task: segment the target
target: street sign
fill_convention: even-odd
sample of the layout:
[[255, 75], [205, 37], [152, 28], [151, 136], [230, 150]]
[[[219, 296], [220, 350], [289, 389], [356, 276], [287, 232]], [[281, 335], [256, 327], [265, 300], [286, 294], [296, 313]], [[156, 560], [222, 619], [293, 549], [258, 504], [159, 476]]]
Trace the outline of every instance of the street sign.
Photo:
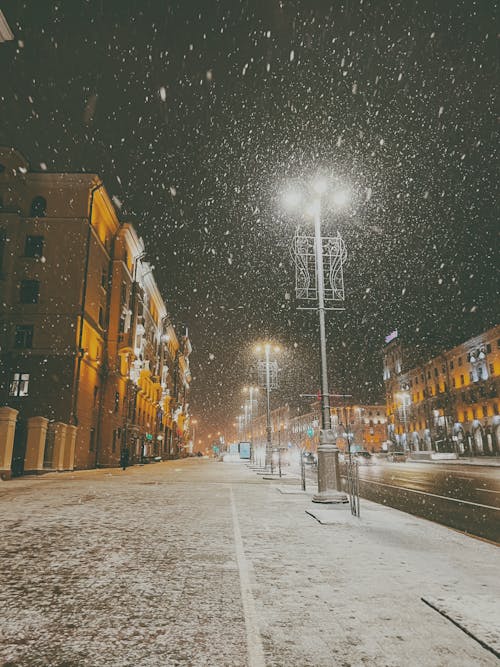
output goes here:
[[307, 430], [307, 433], [308, 437], [312, 437], [314, 434], [314, 429], [311, 427], [310, 426]]

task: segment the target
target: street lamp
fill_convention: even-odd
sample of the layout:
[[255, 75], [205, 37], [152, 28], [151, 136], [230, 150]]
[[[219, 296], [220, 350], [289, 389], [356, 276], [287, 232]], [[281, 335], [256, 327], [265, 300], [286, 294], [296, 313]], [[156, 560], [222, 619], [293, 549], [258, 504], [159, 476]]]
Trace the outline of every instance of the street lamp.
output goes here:
[[400, 410], [398, 410], [398, 420], [401, 427], [402, 424], [401, 442], [402, 440], [403, 450], [405, 451], [409, 449], [408, 438], [409, 436], [408, 431], [407, 408], [411, 402], [411, 398], [410, 394], [406, 389], [407, 385], [402, 387], [402, 391], [395, 394], [396, 398], [399, 399], [400, 406]]
[[250, 436], [251, 459], [255, 461], [254, 449], [253, 434], [253, 412], [254, 394], [258, 394], [258, 387], [253, 386], [243, 387], [243, 392], [248, 392], [249, 396], [249, 404]]
[[[329, 181], [324, 177], [320, 176], [308, 184], [304, 184], [303, 190], [307, 205], [307, 211], [312, 215], [314, 222], [314, 262], [316, 289], [314, 295], [317, 299], [317, 307], [319, 318], [321, 381], [321, 420], [320, 443], [318, 447], [318, 492], [313, 498], [313, 502], [326, 503], [347, 502], [347, 497], [341, 490], [339, 463], [339, 452], [331, 426], [330, 403], [327, 368], [325, 317], [325, 274], [323, 252], [323, 240], [321, 234], [321, 216], [322, 202], [329, 190]], [[331, 200], [338, 206], [346, 205], [349, 197], [345, 190], [338, 189], [331, 194]], [[297, 206], [302, 198], [300, 193], [289, 191], [284, 198], [288, 206]], [[338, 233], [337, 238], [338, 266], [341, 270], [345, 252], [343, 242]], [[343, 282], [340, 296], [336, 296], [334, 283], [331, 285], [332, 293], [332, 300], [343, 299]], [[331, 277], [333, 264], [329, 266], [329, 274]], [[311, 298], [306, 289], [306, 296], [301, 298]], [[305, 259], [308, 263], [308, 254]], [[304, 259], [301, 255], [302, 265]]]
[[258, 355], [264, 352], [265, 376], [266, 398], [266, 438], [265, 461], [265, 468], [272, 468], [272, 434], [271, 423], [270, 400], [271, 385], [273, 384], [271, 380], [271, 363], [270, 356], [272, 350], [276, 353], [280, 351], [279, 346], [274, 346], [269, 343], [255, 346], [255, 351]]

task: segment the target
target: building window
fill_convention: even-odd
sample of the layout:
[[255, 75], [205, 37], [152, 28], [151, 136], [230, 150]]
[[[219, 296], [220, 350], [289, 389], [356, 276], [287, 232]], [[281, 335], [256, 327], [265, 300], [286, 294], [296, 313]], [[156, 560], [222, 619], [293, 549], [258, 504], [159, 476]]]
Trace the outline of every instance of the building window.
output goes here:
[[101, 305], [100, 307], [99, 305], [99, 314], [98, 318], [100, 327], [103, 328], [104, 328], [105, 323], [104, 318], [104, 310]]
[[26, 238], [25, 245], [24, 256], [31, 258], [39, 258], [43, 256], [44, 237], [42, 236], [28, 235]]
[[114, 431], [113, 429], [112, 440], [112, 453], [115, 453], [116, 451], [117, 432], [116, 428]]
[[3, 269], [3, 259], [5, 250], [6, 242], [6, 236], [4, 232], [0, 232], [0, 274], [2, 273]]
[[32, 348], [33, 334], [34, 325], [17, 325], [15, 328], [15, 339], [14, 344], [15, 348], [21, 349]]
[[450, 362], [450, 369], [453, 370], [454, 368], [454, 362], [452, 359]]
[[492, 363], [489, 364], [490, 375], [494, 375], [494, 364]]
[[431, 373], [429, 369], [427, 373], [427, 378], [430, 379], [431, 377]]
[[37, 196], [32, 200], [31, 205], [30, 213], [31, 217], [45, 217], [47, 204], [45, 198], [41, 196]]
[[94, 452], [95, 450], [95, 428], [91, 428], [90, 431], [89, 450], [90, 452]]
[[461, 366], [462, 366], [462, 357], [459, 357], [458, 360], [458, 365]]
[[120, 397], [120, 396], [119, 392], [115, 392], [114, 407], [114, 412], [117, 413], [119, 409]]
[[39, 302], [39, 297], [40, 285], [39, 281], [33, 280], [22, 280], [20, 286], [20, 302], [26, 304], [35, 304]]
[[456, 387], [456, 381], [454, 376], [452, 379], [452, 386], [455, 387]]
[[465, 382], [465, 378], [463, 374], [461, 374], [460, 377], [461, 386], [464, 386]]
[[126, 305], [127, 301], [127, 286], [125, 282], [122, 282], [121, 289], [121, 305], [122, 307]]
[[438, 371], [437, 367], [434, 367], [434, 376], [437, 377], [438, 377]]
[[11, 383], [10, 381], [9, 396], [20, 397], [28, 396], [29, 374], [16, 372], [12, 376]]

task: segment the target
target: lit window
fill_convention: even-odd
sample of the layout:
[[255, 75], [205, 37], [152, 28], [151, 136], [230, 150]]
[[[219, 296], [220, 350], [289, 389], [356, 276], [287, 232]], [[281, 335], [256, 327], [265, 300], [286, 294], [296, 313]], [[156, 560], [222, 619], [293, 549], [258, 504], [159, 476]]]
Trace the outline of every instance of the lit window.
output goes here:
[[14, 373], [10, 385], [9, 394], [10, 396], [21, 397], [28, 396], [29, 374], [25, 373]]

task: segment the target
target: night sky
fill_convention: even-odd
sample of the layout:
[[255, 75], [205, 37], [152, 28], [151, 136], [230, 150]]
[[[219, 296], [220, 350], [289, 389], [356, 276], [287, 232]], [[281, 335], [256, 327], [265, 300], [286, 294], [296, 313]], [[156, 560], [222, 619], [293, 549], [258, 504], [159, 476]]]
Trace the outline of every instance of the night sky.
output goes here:
[[281, 390], [274, 395], [275, 405], [287, 400], [306, 409], [297, 394], [318, 391], [318, 339], [316, 314], [296, 310], [290, 244], [297, 224], [308, 234], [308, 222], [284, 210], [279, 197], [285, 181], [326, 170], [350, 188], [351, 207], [341, 212], [327, 211], [323, 220], [324, 235], [342, 232], [349, 252], [345, 274], [346, 310], [328, 316], [330, 380], [332, 389], [361, 401], [383, 400], [381, 353], [384, 336], [397, 327], [404, 339], [430, 350], [458, 343], [500, 321], [496, 190], [498, 157], [494, 106], [498, 76], [495, 31], [498, 19], [496, 2], [351, 0], [339, 3], [316, 0], [183, 0], [19, 2], [0, 2], [16, 41], [0, 44], [0, 144], [14, 146], [26, 154], [34, 170], [97, 172], [120, 208], [121, 220], [134, 222], [144, 239], [158, 281], [176, 324], [188, 324], [194, 348], [191, 360], [193, 373], [192, 410], [199, 421], [201, 435], [233, 423], [242, 401], [241, 388], [251, 377], [251, 343], [267, 335], [283, 344]]

